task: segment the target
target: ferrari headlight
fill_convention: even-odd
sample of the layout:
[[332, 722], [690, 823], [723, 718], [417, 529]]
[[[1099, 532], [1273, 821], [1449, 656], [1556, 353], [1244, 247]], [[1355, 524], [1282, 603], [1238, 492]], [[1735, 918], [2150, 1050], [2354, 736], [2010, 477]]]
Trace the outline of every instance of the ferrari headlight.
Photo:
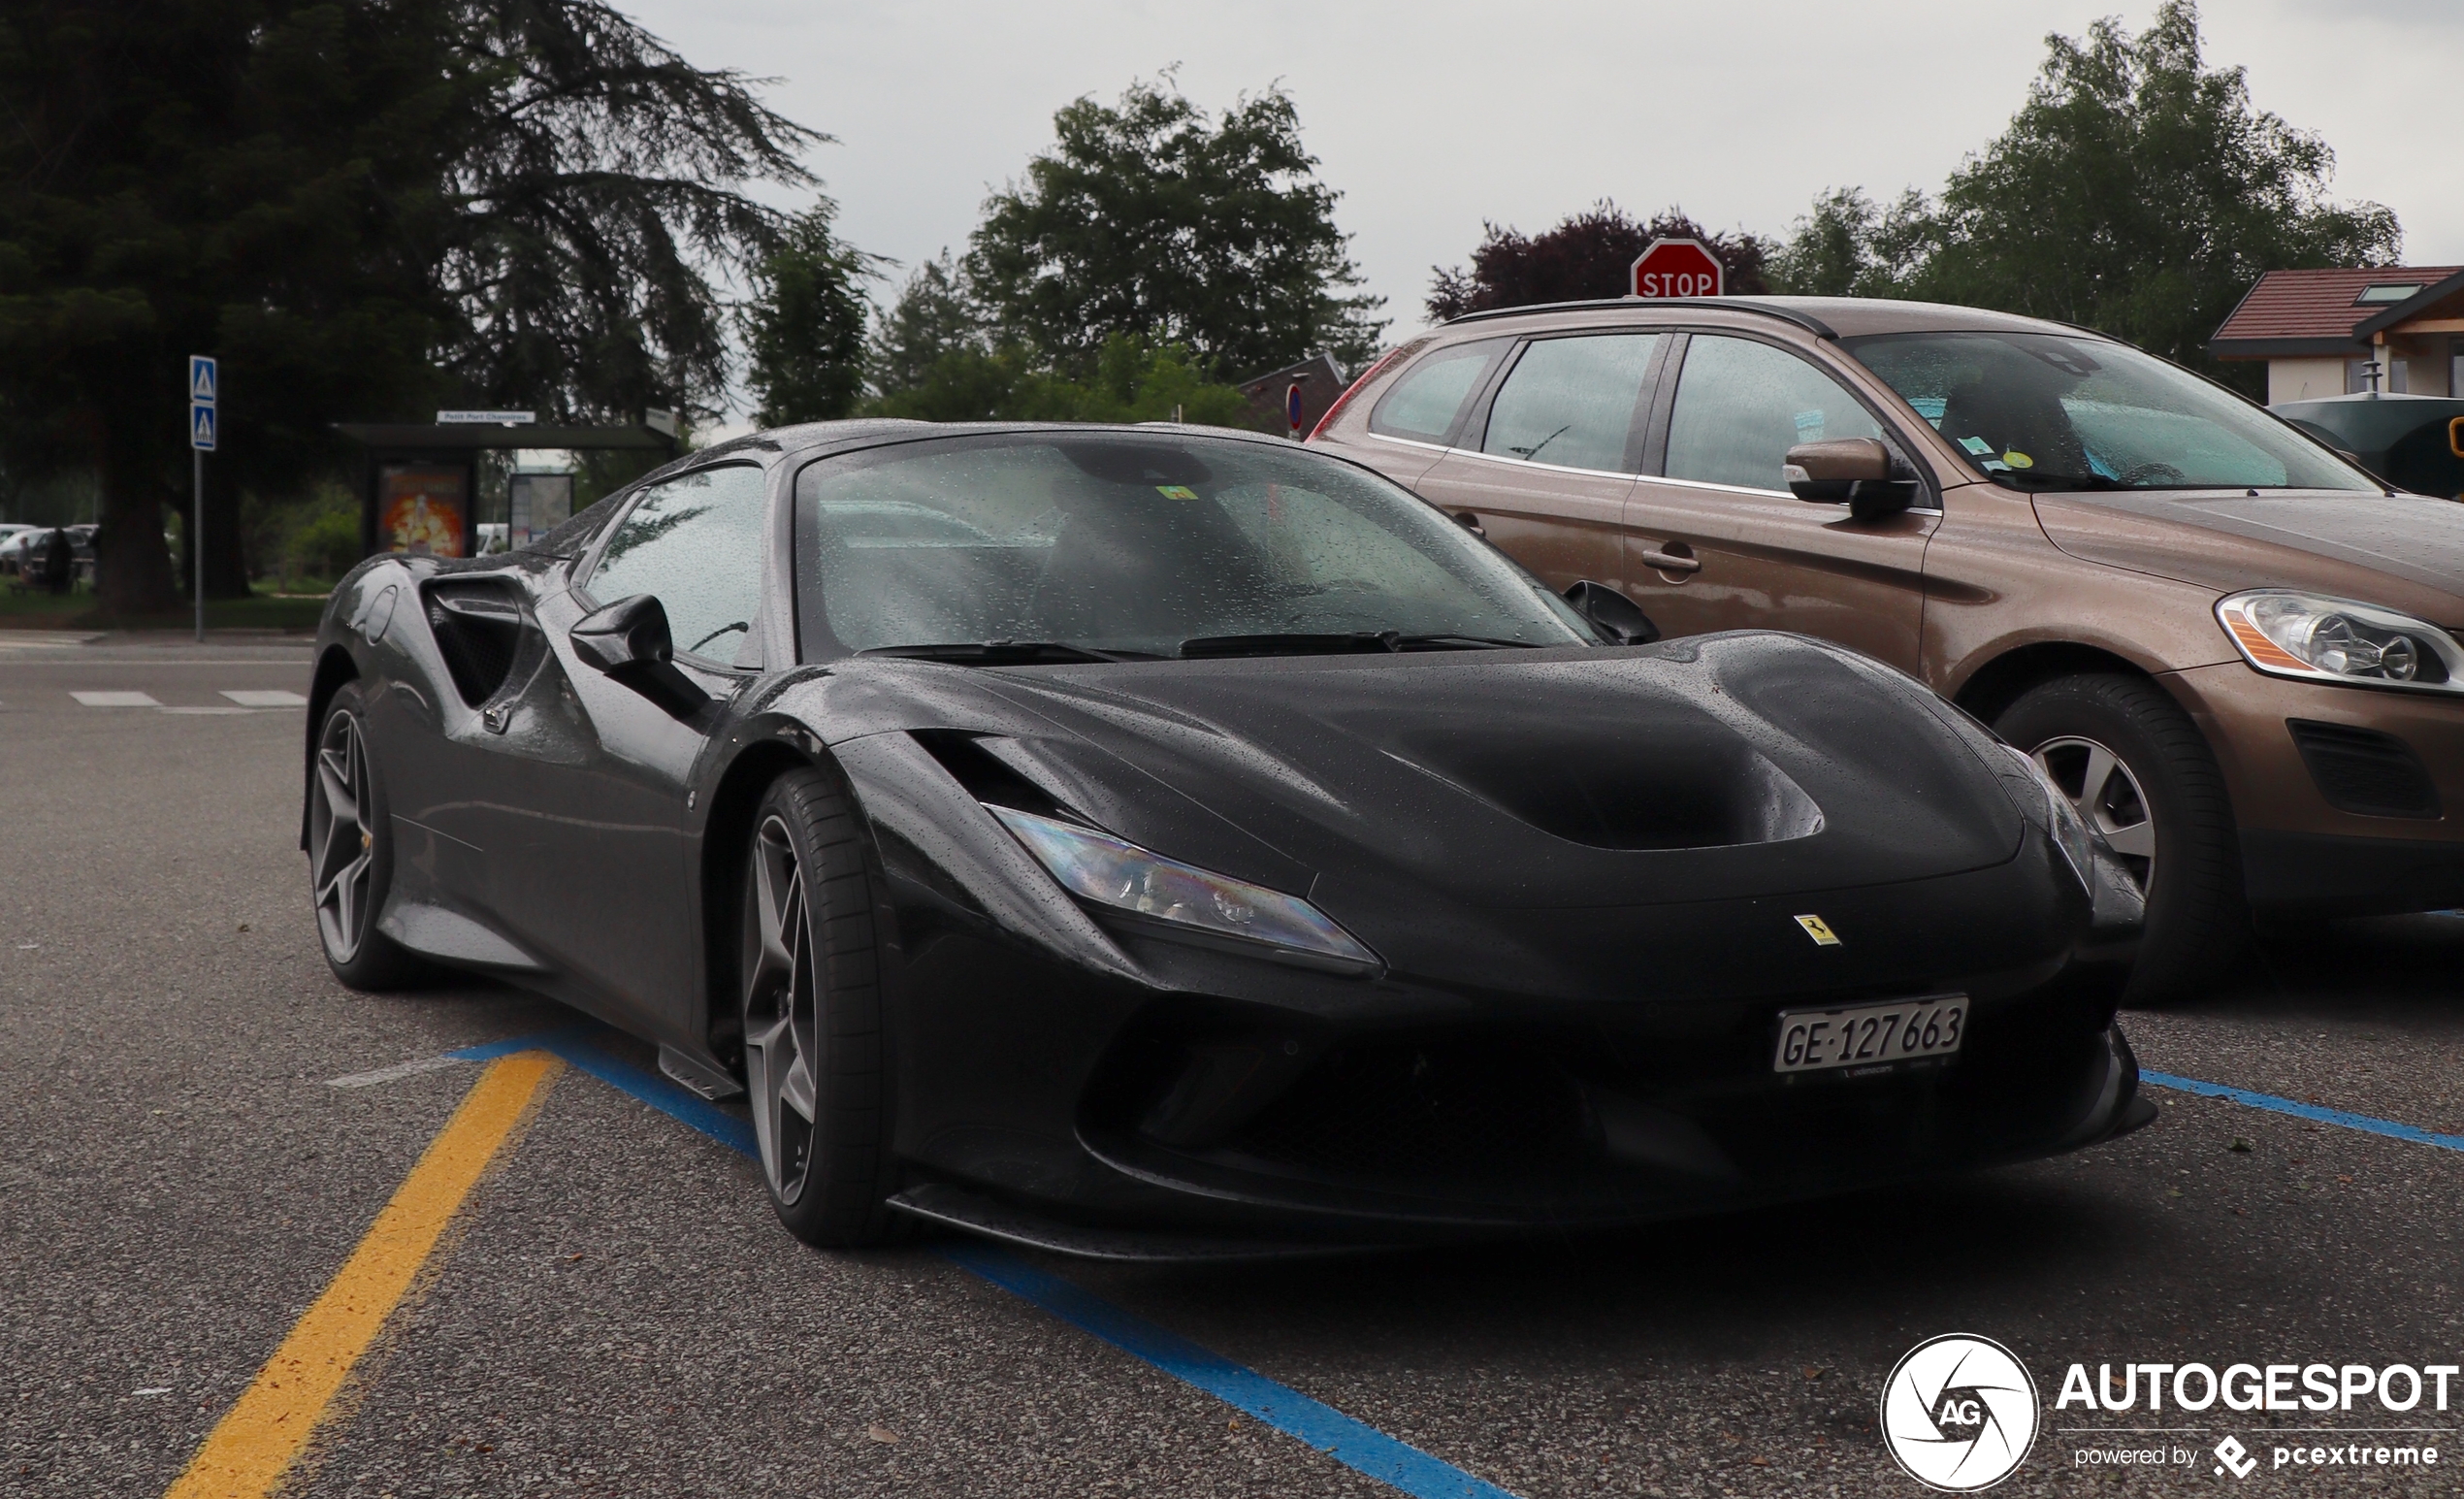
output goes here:
[[2008, 752], [2025, 767], [2046, 799], [2046, 825], [2051, 838], [2084, 887], [2093, 893], [2094, 834], [2063, 790], [2032, 756], [2012, 746]]
[[2354, 684], [2464, 694], [2464, 650], [2448, 632], [2418, 619], [2366, 603], [2286, 590], [2256, 590], [2229, 596], [2217, 605], [2217, 617], [2250, 665], [2267, 674]]
[[1307, 900], [1174, 861], [1090, 828], [989, 803], [986, 807], [1009, 829], [1068, 892], [1119, 911], [1187, 929], [1193, 934], [1259, 945], [1267, 956], [1348, 973], [1370, 972], [1380, 964], [1378, 956]]

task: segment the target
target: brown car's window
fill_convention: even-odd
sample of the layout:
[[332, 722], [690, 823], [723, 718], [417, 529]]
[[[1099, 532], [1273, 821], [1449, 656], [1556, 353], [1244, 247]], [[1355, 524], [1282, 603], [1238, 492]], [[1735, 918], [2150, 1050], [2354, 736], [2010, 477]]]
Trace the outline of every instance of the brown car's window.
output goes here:
[[1689, 342], [1670, 418], [1665, 473], [1669, 477], [1783, 492], [1787, 487], [1781, 472], [1788, 448], [1800, 442], [1852, 438], [1881, 438], [1884, 434], [1873, 416], [1834, 379], [1795, 354], [1752, 340], [1698, 334]]
[[1510, 346], [1510, 339], [1498, 339], [1439, 349], [1409, 371], [1380, 400], [1371, 415], [1370, 428], [1374, 433], [1424, 441], [1443, 442], [1450, 435], [1463, 408], [1476, 393], [1499, 357]]
[[1624, 471], [1627, 445], [1642, 385], [1658, 338], [1657, 334], [1603, 334], [1541, 340], [1526, 347], [1493, 401], [1480, 451], [1587, 470]]
[[2379, 487], [2290, 427], [2221, 388], [2136, 348], [2092, 337], [2011, 332], [1946, 332], [1864, 337], [1845, 342], [1850, 352], [1900, 395], [1983, 473], [2001, 485], [2033, 491], [2205, 487], [2313, 488], [2376, 494]]

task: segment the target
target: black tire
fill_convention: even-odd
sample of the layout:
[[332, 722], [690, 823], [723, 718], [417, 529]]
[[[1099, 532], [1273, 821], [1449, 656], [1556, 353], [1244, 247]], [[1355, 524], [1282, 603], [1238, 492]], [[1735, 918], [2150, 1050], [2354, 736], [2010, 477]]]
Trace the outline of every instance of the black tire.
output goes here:
[[377, 992], [414, 987], [434, 978], [434, 969], [376, 929], [394, 870], [394, 841], [383, 788], [368, 747], [364, 698], [358, 683], [344, 683], [327, 703], [308, 770], [310, 878], [312, 906], [325, 958], [338, 980], [354, 991]]
[[[2099, 789], [2080, 784], [2064, 758], [2081, 742], [2111, 751], [2124, 776], [2104, 778], [2125, 804], [2134, 793], [2152, 829], [2152, 867], [2132, 858], [2147, 898], [2147, 929], [2124, 1002], [2140, 1008], [2181, 1001], [2208, 989], [2231, 971], [2248, 948], [2252, 928], [2241, 877], [2241, 861], [2233, 809], [2215, 757], [2193, 721], [2161, 688], [2142, 677], [2116, 672], [2066, 676], [2029, 690], [2001, 714], [1994, 727], [2007, 741], [2039, 757], [2076, 801]], [[2103, 822], [2092, 805], [2081, 806], [2091, 822], [2110, 828], [2115, 805], [2107, 803]]]
[[897, 1184], [891, 1143], [884, 1017], [877, 963], [873, 893], [861, 834], [843, 788], [819, 770], [788, 771], [771, 784], [753, 814], [742, 893], [738, 982], [748, 1097], [755, 1116], [763, 1179], [778, 1218], [797, 1238], [817, 1247], [843, 1250], [903, 1238], [905, 1220], [885, 1205]]

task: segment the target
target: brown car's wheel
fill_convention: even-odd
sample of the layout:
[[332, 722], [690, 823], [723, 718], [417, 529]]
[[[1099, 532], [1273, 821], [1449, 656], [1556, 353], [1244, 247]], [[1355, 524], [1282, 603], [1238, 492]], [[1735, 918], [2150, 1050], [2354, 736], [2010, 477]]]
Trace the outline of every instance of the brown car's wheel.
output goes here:
[[2227, 970], [2248, 941], [2251, 929], [2240, 872], [2240, 854], [2231, 805], [2215, 757], [2191, 719], [2161, 688], [2139, 676], [2098, 673], [2059, 678], [2028, 691], [2001, 714], [1994, 727], [2007, 741], [2032, 754], [2140, 881], [2147, 903], [2147, 929], [2125, 1002], [2145, 1006], [2185, 998]]
[[740, 975], [745, 1069], [762, 1167], [777, 1216], [798, 1238], [825, 1249], [854, 1247], [895, 1238], [902, 1222], [884, 1205], [894, 1187], [870, 882], [854, 818], [841, 789], [820, 771], [805, 769], [787, 772], [772, 784], [756, 810], [743, 893]]

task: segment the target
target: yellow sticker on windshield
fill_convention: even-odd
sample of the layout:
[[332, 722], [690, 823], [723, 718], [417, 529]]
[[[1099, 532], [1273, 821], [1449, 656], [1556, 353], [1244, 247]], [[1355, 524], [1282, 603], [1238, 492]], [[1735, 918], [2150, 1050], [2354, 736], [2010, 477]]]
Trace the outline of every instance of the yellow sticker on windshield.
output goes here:
[[1166, 498], [1182, 500], [1196, 500], [1200, 498], [1193, 489], [1182, 485], [1155, 485], [1157, 493]]
[[2032, 458], [2024, 453], [2014, 450], [2005, 452], [2002, 456], [2003, 461], [2013, 469], [2027, 469], [2032, 467]]

